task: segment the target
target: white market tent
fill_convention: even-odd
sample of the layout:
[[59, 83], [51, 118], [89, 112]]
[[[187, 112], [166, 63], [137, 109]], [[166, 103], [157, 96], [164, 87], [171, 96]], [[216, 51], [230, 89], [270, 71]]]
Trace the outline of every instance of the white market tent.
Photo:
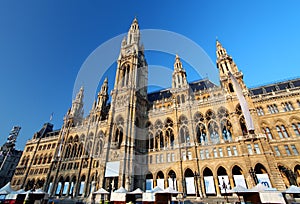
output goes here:
[[131, 192], [126, 193], [128, 194], [143, 194], [143, 191], [139, 188], [137, 188], [137, 189]]
[[101, 188], [96, 191], [92, 193], [94, 194], [109, 194], [109, 192], [102, 188]]
[[120, 188], [112, 193], [111, 192], [111, 196], [110, 201], [126, 201], [126, 193], [128, 192], [124, 187], [120, 187]]
[[282, 193], [289, 194], [300, 194], [300, 187], [294, 186], [296, 185], [291, 185], [289, 188], [284, 191], [282, 191]]
[[14, 191], [11, 187], [10, 182], [7, 183], [7, 184], [0, 189], [0, 195], [6, 195]]

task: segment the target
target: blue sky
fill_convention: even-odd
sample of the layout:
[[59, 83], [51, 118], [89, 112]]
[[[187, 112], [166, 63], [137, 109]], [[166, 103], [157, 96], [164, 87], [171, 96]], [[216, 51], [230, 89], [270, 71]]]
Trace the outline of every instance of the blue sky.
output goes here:
[[[0, 1], [0, 88], [1, 92], [0, 109], [0, 137], [3, 144], [13, 124], [23, 126], [17, 142], [17, 148], [22, 149], [28, 139], [48, 121], [50, 114], [54, 112], [53, 122], [56, 129], [60, 128], [64, 116], [71, 104], [73, 87], [78, 71], [85, 60], [99, 45], [120, 34], [127, 32], [134, 16], [138, 17], [140, 29], [162, 29], [171, 31], [181, 34], [194, 41], [203, 48], [211, 59], [215, 63], [215, 42], [216, 36], [226, 48], [244, 74], [245, 83], [250, 87], [275, 81], [296, 77], [300, 75], [299, 67], [300, 27], [299, 1], [181, 1], [53, 1], [27, 1]], [[172, 68], [174, 63], [173, 56], [159, 55], [155, 53], [146, 53], [148, 64], [160, 64]]]

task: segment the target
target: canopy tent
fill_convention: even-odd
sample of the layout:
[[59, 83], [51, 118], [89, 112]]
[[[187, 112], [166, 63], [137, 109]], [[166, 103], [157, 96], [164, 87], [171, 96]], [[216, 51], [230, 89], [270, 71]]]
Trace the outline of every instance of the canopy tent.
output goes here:
[[161, 191], [160, 191], [156, 193], [161, 193], [174, 194], [178, 194], [182, 192], [179, 192], [170, 187], [167, 188]]
[[261, 192], [267, 189], [268, 187], [260, 183], [258, 184], [249, 190], [251, 190], [253, 192]]
[[7, 183], [7, 184], [0, 189], [0, 195], [6, 195], [14, 191], [11, 187], [10, 182]]
[[126, 194], [128, 191], [123, 187], [121, 187], [115, 191], [112, 194], [111, 192], [111, 196], [110, 201], [118, 201], [122, 202], [121, 201], [125, 202], [126, 200]]
[[99, 202], [102, 201], [107, 200], [107, 196], [109, 193], [109, 192], [102, 188], [98, 189], [97, 191], [93, 192], [92, 196], [92, 200]]
[[96, 191], [92, 193], [94, 194], [109, 194], [109, 192], [102, 188], [101, 188]]
[[296, 185], [291, 185], [289, 188], [284, 191], [282, 191], [282, 193], [287, 194], [300, 194], [300, 187], [294, 186]]
[[157, 186], [150, 191], [152, 193], [156, 193], [164, 190], [162, 189], [158, 186]]
[[237, 193], [245, 193], [251, 191], [246, 188], [242, 186], [238, 185], [236, 186], [232, 189], [232, 192]]
[[120, 188], [113, 192], [116, 193], [127, 193], [128, 192], [124, 187], [120, 187]]
[[143, 194], [143, 191], [139, 188], [137, 188], [137, 189], [131, 192], [127, 192], [127, 194]]

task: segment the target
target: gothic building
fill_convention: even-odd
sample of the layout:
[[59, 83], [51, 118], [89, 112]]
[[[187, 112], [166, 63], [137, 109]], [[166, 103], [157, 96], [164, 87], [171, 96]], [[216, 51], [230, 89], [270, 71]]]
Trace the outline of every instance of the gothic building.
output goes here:
[[187, 82], [187, 75], [179, 56], [175, 56], [174, 69], [170, 88], [148, 94], [147, 86], [148, 69], [140, 36], [138, 21], [134, 19], [126, 36], [122, 42], [116, 70], [115, 83], [110, 95], [111, 99], [108, 105], [108, 79], [105, 80], [87, 117], [83, 116], [84, 87], [80, 89], [64, 119], [64, 124], [60, 130], [53, 131], [53, 125], [48, 123], [28, 141], [12, 181], [13, 187], [29, 189], [41, 187], [52, 195], [63, 197], [87, 197], [93, 191], [103, 187], [110, 192], [122, 186], [129, 190], [139, 187], [146, 191], [158, 185], [162, 188], [171, 187], [185, 193], [186, 196], [219, 196], [234, 186], [239, 185], [250, 188], [259, 183], [282, 190], [291, 185], [300, 185], [300, 164], [299, 160], [300, 142], [300, 78], [249, 89], [243, 81], [243, 74], [219, 41], [216, 42], [216, 68], [219, 72], [221, 86], [212, 83], [208, 78], [191, 83]]

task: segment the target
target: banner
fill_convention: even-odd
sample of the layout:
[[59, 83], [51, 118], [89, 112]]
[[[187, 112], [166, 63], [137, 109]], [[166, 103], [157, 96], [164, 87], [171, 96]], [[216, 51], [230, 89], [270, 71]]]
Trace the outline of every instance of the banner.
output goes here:
[[173, 179], [172, 178], [168, 178], [168, 187], [172, 188], [173, 190], [177, 190], [177, 183], [176, 178], [174, 178], [174, 182], [173, 184]]
[[185, 178], [186, 184], [186, 188], [187, 194], [196, 194], [195, 187], [194, 177], [187, 177]]
[[69, 191], [69, 195], [72, 195], [73, 193], [74, 186], [74, 182], [71, 182], [71, 185]]
[[60, 194], [61, 186], [62, 188], [62, 183], [60, 181], [57, 186], [55, 194], [58, 195]]
[[61, 194], [66, 195], [67, 194], [69, 186], [69, 182], [65, 182], [64, 184], [63, 193]]
[[50, 181], [47, 193], [50, 194], [51, 192], [52, 187], [53, 183], [51, 182]]
[[79, 193], [79, 195], [82, 195], [84, 191], [85, 182], [83, 180], [80, 184]]
[[153, 179], [146, 179], [146, 190], [152, 190], [153, 188]]
[[105, 177], [117, 177], [119, 176], [120, 162], [121, 161], [116, 161], [112, 162], [107, 162], [106, 164]]
[[215, 187], [214, 180], [213, 176], [204, 176], [205, 190], [206, 194], [216, 194], [216, 192]]
[[247, 187], [244, 176], [242, 175], [233, 175], [234, 180], [235, 184], [235, 186], [239, 186], [238, 185], [243, 187], [246, 188], [247, 188]]
[[273, 188], [272, 187], [268, 174], [256, 174], [258, 181], [258, 183], [260, 183], [264, 185], [269, 188]]
[[158, 186], [162, 189], [164, 189], [164, 179], [158, 179], [156, 180], [157, 182], [157, 186]]
[[219, 184], [221, 190], [221, 194], [230, 192], [231, 187], [230, 186], [229, 179], [227, 175], [222, 175], [224, 176], [218, 176]]

